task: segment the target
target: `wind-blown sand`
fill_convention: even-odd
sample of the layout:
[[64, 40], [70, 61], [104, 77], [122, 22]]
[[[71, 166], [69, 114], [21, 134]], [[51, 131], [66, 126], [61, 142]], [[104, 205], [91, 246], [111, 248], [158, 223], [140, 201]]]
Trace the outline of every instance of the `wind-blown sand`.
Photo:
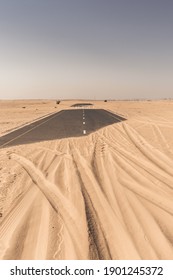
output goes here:
[[[94, 103], [94, 108], [103, 108], [124, 116], [128, 120], [123, 122], [114, 124], [101, 129], [85, 137], [71, 138], [0, 149], [0, 224], [0, 259], [173, 259], [173, 143], [173, 101], [127, 101], [107, 102], [99, 101]], [[70, 108], [68, 107], [77, 101], [64, 101], [54, 109], [55, 102], [51, 101], [39, 106], [40, 114], [35, 113], [34, 102], [32, 108], [28, 109], [28, 114], [19, 101], [16, 116], [22, 122], [15, 122], [12, 106], [6, 106], [6, 123], [0, 127], [2, 135], [16, 126], [61, 109]], [[30, 105], [25, 100], [26, 106]], [[13, 118], [13, 123], [9, 120]]]

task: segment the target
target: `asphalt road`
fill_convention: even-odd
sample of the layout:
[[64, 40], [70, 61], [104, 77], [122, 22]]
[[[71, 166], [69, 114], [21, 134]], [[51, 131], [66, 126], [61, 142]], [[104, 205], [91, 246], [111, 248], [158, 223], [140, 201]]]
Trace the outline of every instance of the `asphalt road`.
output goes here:
[[93, 104], [91, 103], [78, 103], [74, 104], [70, 107], [78, 107], [89, 106], [93, 106]]
[[84, 136], [89, 134], [101, 128], [117, 122], [124, 121], [125, 119], [119, 116], [102, 109], [76, 109], [71, 110], [64, 110], [59, 112], [40, 120], [34, 122], [10, 133], [1, 137], [0, 138], [0, 148], [32, 143], [54, 140], [63, 138]]

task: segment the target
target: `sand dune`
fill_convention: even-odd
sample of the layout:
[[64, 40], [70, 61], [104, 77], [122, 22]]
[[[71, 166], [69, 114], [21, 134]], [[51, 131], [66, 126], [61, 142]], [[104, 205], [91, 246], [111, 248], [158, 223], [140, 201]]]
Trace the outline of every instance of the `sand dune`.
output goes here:
[[[71, 138], [45, 142], [3, 149], [0, 152], [1, 184], [0, 193], [1, 197], [0, 204], [0, 210], [2, 214], [0, 220], [0, 259], [173, 259], [173, 173], [172, 169], [173, 161], [173, 135], [172, 131], [173, 119], [170, 110], [163, 111], [164, 101], [149, 103], [150, 108], [146, 107], [146, 102], [107, 103], [102, 105], [107, 109], [128, 117], [127, 121], [111, 125], [97, 131], [85, 137]], [[165, 108], [172, 108], [170, 103], [166, 103]], [[102, 102], [98, 102], [94, 107], [99, 108]]]

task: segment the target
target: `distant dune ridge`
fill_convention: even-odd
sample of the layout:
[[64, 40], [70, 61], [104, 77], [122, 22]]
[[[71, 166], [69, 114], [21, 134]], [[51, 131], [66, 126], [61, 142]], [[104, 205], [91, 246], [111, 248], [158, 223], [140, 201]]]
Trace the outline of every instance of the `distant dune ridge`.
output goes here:
[[[123, 259], [173, 259], [173, 136], [173, 101], [115, 101], [109, 102], [93, 101], [93, 108], [103, 108], [127, 118], [127, 120], [107, 126], [85, 137], [69, 138], [43, 142], [0, 149], [0, 259]], [[13, 106], [6, 105], [4, 100], [1, 112], [2, 118], [1, 135], [15, 128], [15, 115], [17, 119], [16, 123], [22, 125], [46, 114], [63, 109], [69, 109], [71, 105], [79, 101], [62, 101], [55, 110], [55, 101], [37, 101], [37, 112], [30, 101], [16, 101], [12, 124]], [[19, 122], [19, 114], [25, 109], [24, 120]], [[5, 111], [6, 113], [6, 122], [10, 122], [5, 124]]]

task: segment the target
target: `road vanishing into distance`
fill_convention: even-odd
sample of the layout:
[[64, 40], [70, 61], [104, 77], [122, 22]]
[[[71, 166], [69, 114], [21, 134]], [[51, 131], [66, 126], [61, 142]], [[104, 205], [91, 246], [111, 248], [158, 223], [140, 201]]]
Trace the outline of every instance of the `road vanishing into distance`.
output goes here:
[[102, 109], [86, 109], [84, 107], [81, 109], [63, 110], [27, 125], [12, 132], [0, 137], [0, 148], [39, 142], [43, 141], [47, 141], [65, 138], [72, 137], [78, 137], [87, 135], [103, 127], [119, 122], [126, 120], [120, 116], [114, 114]]

